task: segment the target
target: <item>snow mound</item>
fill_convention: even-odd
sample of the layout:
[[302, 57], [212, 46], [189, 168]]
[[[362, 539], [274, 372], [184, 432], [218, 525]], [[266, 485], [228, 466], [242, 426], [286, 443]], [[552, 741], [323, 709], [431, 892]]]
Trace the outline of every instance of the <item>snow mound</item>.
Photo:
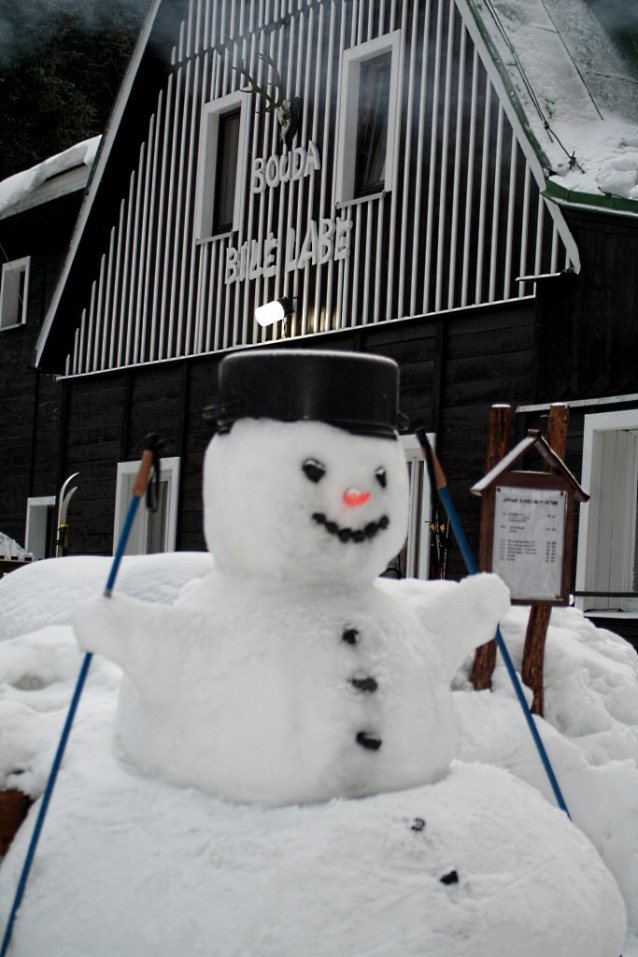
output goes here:
[[[508, 957], [538, 957], [539, 952], [566, 957], [618, 957], [624, 940], [624, 908], [615, 884], [582, 834], [529, 788], [497, 768], [456, 764], [447, 778], [436, 785], [354, 801], [275, 809], [231, 806], [198, 793], [133, 776], [111, 756], [110, 730], [102, 715], [82, 727], [51, 812], [12, 947], [13, 957], [67, 957], [71, 953], [103, 957], [172, 957], [181, 952], [193, 957], [243, 955], [266, 957], [373, 957], [490, 957], [507, 952]], [[0, 897], [6, 909], [31, 830], [27, 825], [13, 847], [0, 874]]]
[[[502, 663], [497, 664], [492, 693], [468, 691], [467, 666], [454, 681], [461, 761], [497, 765], [534, 786], [536, 792], [494, 768], [454, 765], [450, 775], [436, 785], [358, 800], [276, 809], [231, 806], [193, 789], [177, 788], [135, 771], [115, 748], [113, 727], [120, 677], [118, 667], [94, 657], [15, 933], [15, 957], [165, 955], [209, 953], [212, 939], [218, 954], [389, 955], [480, 955], [479, 943], [486, 940], [486, 955], [591, 954], [638, 957], [638, 939], [618, 943], [625, 922], [597, 860], [569, 843], [576, 832], [556, 807]], [[553, 609], [549, 631], [545, 671], [546, 721], [537, 721], [575, 823], [592, 842], [620, 886], [634, 929], [638, 922], [638, 658], [628, 642], [594, 626], [576, 609]], [[41, 795], [81, 661], [68, 621], [78, 601], [102, 591], [111, 559], [67, 558], [35, 563], [0, 581], [2, 638], [0, 645], [0, 786], [19, 787], [34, 797]], [[180, 554], [125, 559], [116, 589], [134, 597], [173, 602], [184, 580], [210, 572], [211, 556]], [[534, 839], [523, 855], [533, 882], [528, 904], [549, 938], [541, 943], [524, 929], [514, 938], [503, 921], [524, 895], [512, 869], [519, 853], [510, 842], [510, 828], [518, 829], [519, 809], [525, 833]], [[28, 837], [29, 822], [0, 869], [0, 922], [9, 906]], [[513, 608], [502, 625], [516, 667], [520, 669], [528, 608]], [[577, 903], [567, 900], [554, 928], [554, 906], [538, 920], [550, 890], [561, 900], [571, 882]], [[220, 932], [238, 935], [236, 949], [217, 947]], [[444, 885], [438, 879], [456, 869], [460, 883]], [[570, 937], [564, 948], [552, 933]]]
[[601, 191], [616, 196], [629, 199], [638, 200], [638, 150], [628, 150], [623, 156], [611, 159], [603, 164], [597, 178], [597, 182]]
[[[638, 655], [624, 639], [592, 625], [576, 608], [554, 608], [548, 633], [545, 662], [545, 718], [536, 721], [573, 820], [589, 837], [618, 882], [626, 902], [630, 925], [638, 928]], [[553, 803], [552, 792], [525, 724], [504, 666], [499, 656], [491, 693], [470, 691], [466, 671], [457, 678], [454, 698], [459, 734], [459, 758], [468, 761], [482, 761], [507, 768], [516, 776], [533, 785]], [[513, 608], [501, 626], [515, 666], [520, 673], [528, 608]]]
[[[70, 624], [75, 606], [81, 601], [102, 594], [113, 559], [101, 556], [74, 556], [40, 561], [15, 571], [0, 580], [0, 641], [26, 634], [52, 624]], [[116, 592], [152, 602], [172, 603], [185, 583], [209, 573], [213, 565], [211, 555], [203, 552], [123, 557], [116, 584]]]

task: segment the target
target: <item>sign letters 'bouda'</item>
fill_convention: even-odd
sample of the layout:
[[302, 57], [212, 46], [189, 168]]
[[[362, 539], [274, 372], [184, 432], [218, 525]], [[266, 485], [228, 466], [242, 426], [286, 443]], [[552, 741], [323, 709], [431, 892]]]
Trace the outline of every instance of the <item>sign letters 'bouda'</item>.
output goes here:
[[[225, 285], [240, 281], [274, 277], [279, 273], [282, 260], [285, 272], [306, 268], [308, 264], [319, 265], [348, 258], [352, 222], [344, 218], [322, 218], [309, 220], [304, 236], [293, 227], [288, 227], [284, 239], [270, 232], [264, 240], [249, 239], [239, 247], [229, 246], [226, 252], [225, 271]], [[253, 160], [251, 187], [252, 194], [261, 194], [270, 189], [275, 189], [283, 183], [299, 181], [315, 172], [321, 170], [321, 157], [317, 147], [311, 140], [306, 148], [298, 147], [280, 155], [274, 154], [265, 159], [259, 156]]]

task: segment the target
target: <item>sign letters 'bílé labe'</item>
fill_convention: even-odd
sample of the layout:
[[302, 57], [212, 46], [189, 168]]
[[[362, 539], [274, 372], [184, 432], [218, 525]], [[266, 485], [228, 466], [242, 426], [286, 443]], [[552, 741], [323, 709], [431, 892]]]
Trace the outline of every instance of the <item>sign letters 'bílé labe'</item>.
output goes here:
[[[512, 603], [544, 605], [567, 605], [569, 600], [573, 533], [574, 501], [583, 502], [589, 498], [571, 473], [538, 431], [532, 431], [470, 491], [484, 498], [484, 515], [481, 537], [480, 565], [483, 570], [496, 572], [510, 588]], [[551, 468], [552, 472], [511, 471], [511, 467], [533, 446], [537, 449]]]

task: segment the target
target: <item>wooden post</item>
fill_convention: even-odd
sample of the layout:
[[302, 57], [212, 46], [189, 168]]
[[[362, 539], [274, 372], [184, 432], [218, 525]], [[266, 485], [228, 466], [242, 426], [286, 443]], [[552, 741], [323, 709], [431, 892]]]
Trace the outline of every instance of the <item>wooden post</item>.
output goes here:
[[[543, 675], [546, 636], [551, 614], [551, 606], [531, 605], [523, 653], [522, 674], [523, 681], [533, 692], [532, 713], [543, 716], [544, 712]], [[547, 435], [548, 443], [562, 460], [565, 456], [569, 419], [569, 407], [562, 404], [555, 404], [550, 407]], [[551, 467], [545, 462], [544, 471], [552, 472]]]
[[[504, 457], [507, 452], [511, 414], [511, 405], [493, 405], [490, 414], [486, 460], [486, 475]], [[492, 640], [476, 649], [471, 676], [472, 684], [476, 690], [490, 689], [493, 671], [495, 666], [497, 649], [496, 640]], [[485, 533], [484, 525], [485, 519], [485, 505], [483, 505], [481, 520], [481, 538]]]

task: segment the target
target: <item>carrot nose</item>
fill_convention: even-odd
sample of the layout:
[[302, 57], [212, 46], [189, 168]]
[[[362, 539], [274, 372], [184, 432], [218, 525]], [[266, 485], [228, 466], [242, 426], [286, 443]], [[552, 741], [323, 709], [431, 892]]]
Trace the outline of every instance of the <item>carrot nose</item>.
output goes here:
[[370, 492], [362, 492], [355, 488], [351, 488], [346, 491], [343, 496], [343, 500], [346, 505], [351, 507], [363, 505], [370, 499]]

